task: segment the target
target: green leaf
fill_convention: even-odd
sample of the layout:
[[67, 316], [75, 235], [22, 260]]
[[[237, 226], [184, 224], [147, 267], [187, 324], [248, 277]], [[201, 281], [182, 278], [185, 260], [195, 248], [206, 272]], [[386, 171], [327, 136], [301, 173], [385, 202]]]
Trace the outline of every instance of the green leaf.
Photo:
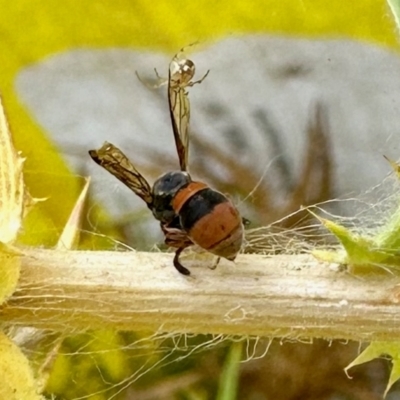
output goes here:
[[389, 380], [386, 388], [384, 393], [384, 397], [386, 396], [391, 387], [400, 377], [400, 344], [395, 342], [373, 342], [351, 363], [345, 368], [345, 372], [348, 373], [348, 370], [354, 366], [368, 362], [383, 355], [388, 355], [392, 357], [392, 364], [393, 364]]
[[237, 396], [237, 391], [242, 350], [243, 342], [241, 341], [232, 344], [229, 351], [227, 358], [224, 365], [220, 379], [217, 400], [235, 400]]
[[380, 268], [384, 270], [389, 269], [400, 271], [400, 205], [392, 214], [388, 220], [383, 225], [378, 232], [369, 236], [362, 236], [352, 232], [347, 228], [335, 222], [322, 218], [310, 211], [309, 212], [323, 224], [339, 241], [342, 244], [344, 251], [329, 251], [317, 250], [312, 253], [318, 259], [329, 262], [335, 262], [347, 265], [352, 273], [369, 272], [373, 269]]

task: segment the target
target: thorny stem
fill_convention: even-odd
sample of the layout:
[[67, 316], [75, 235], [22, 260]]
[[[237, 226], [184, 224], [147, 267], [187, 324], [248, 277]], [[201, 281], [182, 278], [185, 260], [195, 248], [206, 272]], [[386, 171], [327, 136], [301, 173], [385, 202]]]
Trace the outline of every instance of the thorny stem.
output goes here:
[[4, 324], [28, 326], [65, 332], [101, 328], [121, 330], [204, 333], [235, 335], [304, 338], [316, 337], [349, 339], [366, 341], [377, 340], [398, 340], [400, 336], [400, 300], [399, 278], [394, 276], [380, 276], [356, 277], [317, 261], [310, 255], [281, 255], [270, 257], [258, 255], [243, 255], [238, 257], [236, 264], [222, 261], [216, 270], [209, 270], [212, 260], [189, 260], [183, 256], [183, 263], [191, 269], [192, 274], [189, 278], [179, 274], [172, 265], [173, 254], [128, 252], [98, 252], [43, 250], [31, 250], [24, 253], [19, 287], [7, 304], [0, 307], [0, 319]]

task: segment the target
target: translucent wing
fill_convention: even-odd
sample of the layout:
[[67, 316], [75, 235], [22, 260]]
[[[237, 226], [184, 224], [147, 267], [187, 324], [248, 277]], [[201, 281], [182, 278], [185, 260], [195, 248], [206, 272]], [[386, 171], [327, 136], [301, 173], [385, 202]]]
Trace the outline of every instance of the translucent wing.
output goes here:
[[169, 108], [175, 141], [179, 158], [181, 170], [186, 171], [188, 167], [189, 135], [188, 131], [190, 118], [190, 104], [186, 87], [190, 87], [197, 83], [201, 83], [209, 73], [209, 70], [199, 81], [192, 81], [195, 71], [195, 65], [191, 60], [184, 58], [179, 58], [182, 51], [174, 57], [169, 66], [168, 89]]
[[138, 196], [144, 200], [149, 208], [151, 208], [153, 201], [153, 199], [150, 186], [146, 180], [137, 170], [122, 152], [122, 151], [110, 143], [105, 142], [101, 148], [97, 150], [90, 150], [89, 154], [94, 161], [108, 171], [133, 191]]
[[171, 63], [169, 68], [168, 91], [169, 107], [174, 136], [178, 154], [181, 170], [186, 171], [188, 166], [188, 152], [189, 144], [188, 129], [190, 118], [190, 105], [187, 92], [185, 88], [190, 82], [195, 70], [194, 64], [189, 60], [184, 59], [179, 61], [174, 58]]

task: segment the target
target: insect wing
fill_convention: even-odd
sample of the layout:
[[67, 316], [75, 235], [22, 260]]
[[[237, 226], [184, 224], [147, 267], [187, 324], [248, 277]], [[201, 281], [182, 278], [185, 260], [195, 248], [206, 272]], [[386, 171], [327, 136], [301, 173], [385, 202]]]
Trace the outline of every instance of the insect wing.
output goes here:
[[185, 89], [180, 87], [174, 88], [169, 85], [168, 95], [169, 99], [170, 113], [174, 136], [178, 154], [181, 170], [186, 171], [188, 167], [188, 154], [189, 142], [188, 129], [190, 118], [190, 104]]
[[150, 186], [147, 181], [137, 170], [126, 156], [122, 152], [122, 151], [110, 143], [106, 142], [99, 150], [90, 150], [89, 154], [94, 161], [101, 166], [118, 179], [134, 192], [138, 196], [145, 201], [149, 208], [151, 208], [153, 201], [153, 199]]
[[194, 64], [189, 60], [177, 60], [175, 56], [170, 65], [168, 84], [168, 96], [171, 120], [173, 129], [174, 136], [180, 163], [181, 170], [186, 171], [188, 167], [188, 159], [189, 141], [188, 130], [190, 118], [190, 105], [187, 92], [185, 88], [191, 85], [191, 80], [194, 74]]

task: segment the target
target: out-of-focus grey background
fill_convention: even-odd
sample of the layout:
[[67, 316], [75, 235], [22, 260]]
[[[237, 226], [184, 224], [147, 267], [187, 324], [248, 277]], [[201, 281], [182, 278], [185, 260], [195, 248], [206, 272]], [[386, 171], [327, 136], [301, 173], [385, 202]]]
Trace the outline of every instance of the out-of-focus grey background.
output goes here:
[[[396, 159], [400, 158], [400, 57], [389, 50], [347, 40], [309, 40], [255, 35], [228, 38], [197, 51], [195, 46], [186, 50], [187, 54], [196, 64], [198, 80], [210, 69], [209, 76], [199, 85], [189, 88], [192, 114], [191, 125], [193, 136], [207, 145], [202, 151], [192, 145], [191, 158], [194, 164], [206, 164], [207, 169], [192, 169], [193, 177], [208, 181], [206, 170], [212, 170], [215, 177], [230, 180], [229, 165], [223, 162], [225, 156], [269, 184], [269, 199], [266, 207], [278, 207], [286, 202], [291, 189], [301, 177], [308, 142], [307, 129], [318, 105], [322, 106], [332, 162], [332, 197], [347, 198], [356, 196], [379, 184], [391, 170], [383, 155]], [[16, 81], [17, 92], [37, 120], [46, 130], [76, 172], [93, 176], [92, 191], [94, 198], [118, 219], [144, 207], [143, 203], [106, 172], [93, 163], [86, 151], [97, 148], [106, 140], [120, 147], [152, 181], [160, 171], [178, 167], [169, 114], [165, 87], [151, 90], [137, 79], [135, 71], [146, 81], [155, 81], [154, 68], [163, 76], [167, 76], [170, 57], [163, 54], [118, 49], [110, 50], [81, 49], [55, 55], [22, 71]], [[242, 209], [251, 209], [252, 198], [233, 190], [232, 196]], [[344, 214], [343, 203], [338, 203], [334, 211]], [[214, 147], [222, 157], [210, 156]], [[158, 224], [151, 222], [154, 229]]]

